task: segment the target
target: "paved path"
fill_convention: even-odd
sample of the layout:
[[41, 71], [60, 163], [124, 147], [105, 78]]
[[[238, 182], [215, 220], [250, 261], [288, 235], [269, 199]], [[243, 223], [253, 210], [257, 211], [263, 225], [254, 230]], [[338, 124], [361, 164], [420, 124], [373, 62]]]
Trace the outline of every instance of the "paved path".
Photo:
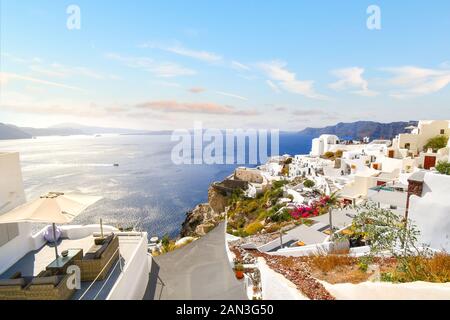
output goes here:
[[200, 239], [184, 247], [174, 251], [152, 259], [151, 273], [144, 300], [248, 300], [245, 290], [244, 282], [237, 280], [230, 265], [226, 251], [225, 234], [225, 223], [221, 222], [216, 228]]

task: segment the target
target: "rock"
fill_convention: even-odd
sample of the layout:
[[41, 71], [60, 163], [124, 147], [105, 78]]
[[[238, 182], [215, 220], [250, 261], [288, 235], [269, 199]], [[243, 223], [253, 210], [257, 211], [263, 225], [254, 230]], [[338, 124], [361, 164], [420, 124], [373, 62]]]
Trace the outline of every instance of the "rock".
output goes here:
[[216, 224], [217, 223], [210, 222], [206, 222], [208, 223], [203, 223], [197, 226], [195, 230], [195, 233], [200, 236], [202, 236], [209, 232], [210, 231], [215, 228]]
[[182, 225], [182, 228], [180, 232], [180, 236], [183, 237], [191, 236], [196, 237], [203, 236], [215, 227], [222, 219], [225, 213], [228, 203], [228, 197], [212, 186], [210, 186], [208, 190], [208, 203], [199, 204], [191, 211], [187, 212], [185, 221]]
[[228, 204], [228, 197], [227, 197], [215, 189], [214, 187], [210, 186], [208, 190], [208, 202], [214, 213], [219, 214], [224, 213], [225, 209]]

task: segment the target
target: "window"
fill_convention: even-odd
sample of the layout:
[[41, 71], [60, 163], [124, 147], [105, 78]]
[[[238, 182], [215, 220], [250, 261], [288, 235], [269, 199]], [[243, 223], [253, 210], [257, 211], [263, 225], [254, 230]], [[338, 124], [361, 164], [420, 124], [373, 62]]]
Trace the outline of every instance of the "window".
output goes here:
[[405, 144], [404, 148], [409, 150], [410, 148], [410, 143], [405, 143]]
[[441, 135], [445, 134], [445, 129], [441, 129], [440, 132]]

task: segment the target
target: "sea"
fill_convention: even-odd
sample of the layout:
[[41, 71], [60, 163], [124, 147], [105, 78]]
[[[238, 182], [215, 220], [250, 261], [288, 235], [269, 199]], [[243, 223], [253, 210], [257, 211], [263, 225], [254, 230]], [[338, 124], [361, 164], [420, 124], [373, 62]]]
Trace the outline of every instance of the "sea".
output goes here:
[[[99, 196], [103, 197], [75, 219], [71, 224], [87, 224], [98, 223], [101, 217], [104, 224], [127, 228], [134, 227], [139, 230], [148, 232], [149, 237], [167, 235], [174, 237], [178, 235], [187, 212], [200, 203], [206, 202], [209, 185], [213, 182], [222, 180], [232, 173], [235, 168], [246, 164], [174, 164], [171, 157], [172, 151], [177, 142], [171, 141], [171, 135], [103, 135], [91, 136], [39, 137], [35, 139], [13, 140], [0, 140], [0, 151], [20, 152], [23, 179], [27, 200], [32, 200], [51, 191]], [[296, 133], [280, 133], [279, 154], [307, 154], [311, 147], [311, 137]], [[36, 231], [43, 226], [35, 225]], [[247, 164], [251, 167], [256, 165]]]

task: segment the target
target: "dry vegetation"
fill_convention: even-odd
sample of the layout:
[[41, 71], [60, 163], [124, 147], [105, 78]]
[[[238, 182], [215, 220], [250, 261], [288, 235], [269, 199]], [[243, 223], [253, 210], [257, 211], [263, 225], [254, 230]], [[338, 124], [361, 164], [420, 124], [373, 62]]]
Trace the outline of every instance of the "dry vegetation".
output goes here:
[[441, 253], [433, 256], [434, 257], [429, 258], [422, 256], [414, 256], [403, 259], [400, 264], [399, 262], [392, 268], [382, 273], [382, 278], [384, 281], [403, 282], [422, 281], [438, 283], [443, 283], [450, 282], [450, 255], [445, 253]]
[[375, 274], [375, 269], [379, 271], [382, 281], [397, 282], [407, 282], [422, 281], [438, 283], [450, 282], [450, 256], [447, 254], [437, 254], [432, 257], [417, 256], [409, 257], [400, 261], [394, 258], [375, 258], [370, 263], [376, 268], [374, 269], [368, 268], [367, 262], [363, 259], [359, 259], [342, 254], [333, 254], [331, 255], [320, 255], [309, 257], [284, 258], [281, 262], [284, 268], [295, 270], [298, 263], [306, 263], [313, 277], [333, 284], [340, 283], [351, 283], [355, 284], [370, 280]]

